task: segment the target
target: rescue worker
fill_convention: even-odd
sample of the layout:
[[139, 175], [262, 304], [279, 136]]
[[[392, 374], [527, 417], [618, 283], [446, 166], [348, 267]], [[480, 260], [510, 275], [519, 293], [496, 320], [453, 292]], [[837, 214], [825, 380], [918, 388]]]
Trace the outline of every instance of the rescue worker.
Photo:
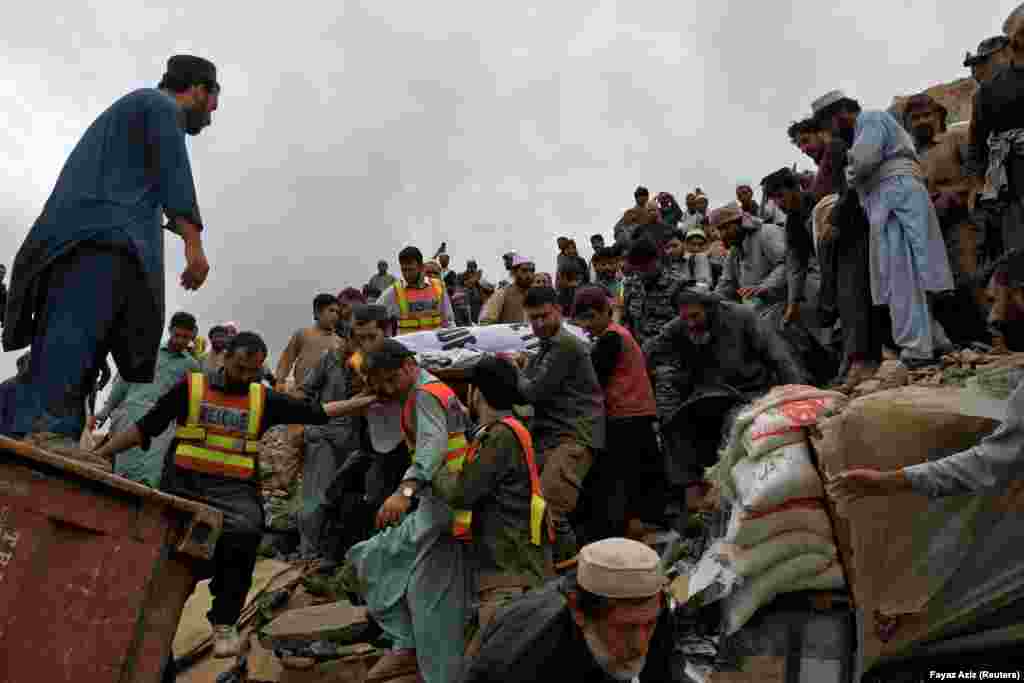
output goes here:
[[214, 506], [224, 512], [224, 525], [208, 572], [213, 603], [207, 615], [214, 629], [214, 657], [225, 658], [240, 655], [244, 647], [235, 626], [249, 591], [263, 529], [264, 516], [259, 485], [257, 454], [260, 436], [273, 424], [326, 424], [330, 418], [358, 413], [376, 399], [365, 394], [348, 401], [319, 404], [307, 403], [269, 389], [259, 383], [267, 351], [264, 341], [254, 332], [241, 332], [229, 342], [224, 367], [213, 377], [194, 372], [159, 399], [154, 407], [133, 427], [117, 434], [95, 453], [108, 459], [137, 445], [145, 449], [173, 422], [177, 421], [177, 432], [166, 454], [161, 489], [168, 493]]
[[522, 681], [570, 681], [577, 683], [610, 683], [617, 681], [656, 683], [678, 680], [673, 671], [673, 630], [663, 590], [666, 582], [658, 567], [659, 555], [645, 544], [622, 538], [610, 538], [585, 546], [580, 553], [577, 574], [550, 583], [541, 590], [532, 592], [506, 608], [484, 633], [482, 651], [461, 680], [465, 683], [518, 683]]
[[[117, 433], [130, 428], [150, 410], [160, 398], [190, 373], [201, 372], [200, 364], [187, 351], [188, 345], [194, 337], [197, 327], [195, 317], [188, 313], [178, 312], [173, 315], [168, 329], [169, 335], [167, 342], [160, 350], [153, 382], [141, 384], [128, 382], [119, 376], [115, 382], [105, 406], [91, 421], [90, 429], [94, 430], [112, 417], [111, 432]], [[174, 427], [169, 427], [163, 433], [154, 439], [148, 450], [134, 448], [118, 457], [114, 465], [114, 473], [155, 488], [160, 485], [164, 456], [174, 436]]]
[[598, 381], [604, 391], [606, 415], [606, 452], [596, 463], [585, 486], [587, 499], [594, 502], [591, 516], [600, 520], [588, 536], [591, 540], [626, 535], [643, 537], [646, 526], [656, 527], [664, 524], [664, 473], [656, 431], [657, 411], [653, 389], [641, 348], [628, 330], [612, 321], [612, 309], [602, 289], [586, 286], [577, 292], [575, 308], [577, 324], [586, 330], [593, 340], [590, 356]]
[[387, 307], [393, 320], [397, 320], [398, 335], [425, 331], [454, 326], [454, 318], [451, 305], [442, 280], [426, 277], [424, 273], [425, 267], [421, 251], [413, 246], [407, 246], [398, 255], [403, 278], [395, 283], [381, 294], [376, 303]]
[[467, 548], [470, 517], [468, 511], [455, 511], [432, 489], [431, 482], [441, 466], [460, 471], [465, 461], [469, 423], [468, 413], [450, 388], [416, 365], [415, 355], [396, 340], [386, 339], [379, 349], [365, 355], [364, 368], [370, 385], [383, 401], [400, 406], [402, 431], [413, 457], [398, 489], [385, 501], [377, 515], [378, 534], [348, 551], [348, 559], [354, 567], [370, 614], [394, 643], [394, 650], [385, 655], [368, 673], [367, 683], [418, 673], [428, 683], [448, 683], [459, 678], [465, 646], [464, 630], [470, 602], [471, 580]]
[[[479, 603], [478, 634], [484, 630], [503, 604], [542, 584], [553, 575], [550, 529], [540, 488], [540, 479], [532, 438], [526, 427], [514, 414], [513, 407], [518, 400], [517, 373], [511, 362], [488, 356], [473, 367], [468, 401], [471, 415], [479, 426], [474, 434], [466, 462], [460, 473], [441, 467], [433, 479], [434, 491], [453, 507], [472, 510], [471, 534], [474, 565], [477, 572], [477, 595]], [[467, 647], [467, 657], [472, 657], [479, 648], [479, 636]]]
[[679, 267], [666, 265], [654, 242], [649, 240], [639, 240], [630, 245], [626, 258], [625, 268], [627, 275], [623, 285], [624, 295], [624, 314], [622, 323], [641, 345], [658, 335], [665, 325], [675, 318], [677, 312], [672, 304], [672, 293], [684, 283], [685, 277]]
[[532, 330], [539, 340], [539, 352], [533, 356], [517, 355], [513, 357], [522, 370], [517, 378], [521, 398], [534, 409], [531, 430], [540, 459], [542, 489], [556, 533], [555, 561], [572, 559], [578, 549], [576, 538], [569, 516], [576, 508], [583, 482], [598, 451], [605, 447], [605, 409], [603, 392], [599, 384], [585, 343], [564, 328], [556, 292], [548, 288], [532, 288], [527, 295], [525, 306]]
[[[199, 57], [180, 55], [168, 59], [167, 70], [157, 88], [138, 89], [119, 99], [93, 122], [70, 154], [43, 209], [18, 252], [13, 265], [2, 340], [4, 352], [32, 346], [31, 381], [14, 387], [13, 424], [0, 425], [0, 433], [18, 437], [29, 436], [42, 446], [77, 447], [85, 422], [85, 406], [105, 358], [112, 354], [121, 377], [133, 382], [152, 382], [164, 324], [164, 229], [182, 237], [187, 265], [181, 276], [181, 286], [190, 291], [203, 286], [209, 271], [201, 235], [203, 230], [186, 143], [186, 135], [197, 135], [211, 122], [220, 90], [214, 64]], [[161, 214], [170, 222], [161, 227]]]

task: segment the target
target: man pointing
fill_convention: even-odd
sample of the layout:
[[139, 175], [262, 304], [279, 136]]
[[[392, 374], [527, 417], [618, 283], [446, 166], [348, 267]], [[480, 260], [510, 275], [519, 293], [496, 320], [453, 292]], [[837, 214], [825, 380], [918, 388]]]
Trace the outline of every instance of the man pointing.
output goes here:
[[122, 97], [96, 119], [72, 151], [41, 214], [15, 257], [3, 339], [5, 352], [32, 346], [32, 377], [14, 393], [13, 419], [0, 427], [0, 432], [16, 436], [33, 435], [40, 444], [75, 446], [84, 425], [84, 399], [92, 390], [100, 363], [111, 353], [125, 382], [153, 382], [164, 318], [164, 263], [161, 213], [169, 219], [165, 228], [183, 239], [187, 266], [180, 280], [185, 290], [199, 289], [210, 271], [201, 242], [202, 224], [184, 135], [196, 135], [211, 123], [211, 113], [217, 109], [219, 88], [213, 63], [195, 56], [172, 56], [158, 88], [137, 90]]

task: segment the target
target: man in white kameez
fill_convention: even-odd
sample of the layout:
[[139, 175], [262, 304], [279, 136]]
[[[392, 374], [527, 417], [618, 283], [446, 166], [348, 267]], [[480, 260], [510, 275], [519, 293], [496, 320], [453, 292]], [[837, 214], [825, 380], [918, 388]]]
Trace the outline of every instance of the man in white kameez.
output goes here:
[[938, 355], [951, 349], [950, 341], [930, 310], [929, 295], [953, 289], [954, 285], [937, 215], [931, 202], [912, 138], [892, 115], [883, 111], [861, 111], [859, 104], [839, 91], [831, 91], [812, 104], [815, 116], [849, 144], [847, 175], [848, 183], [856, 190], [871, 227], [870, 242], [870, 268], [872, 297], [875, 304], [889, 306], [894, 340], [901, 350], [900, 363], [909, 370], [935, 363]]

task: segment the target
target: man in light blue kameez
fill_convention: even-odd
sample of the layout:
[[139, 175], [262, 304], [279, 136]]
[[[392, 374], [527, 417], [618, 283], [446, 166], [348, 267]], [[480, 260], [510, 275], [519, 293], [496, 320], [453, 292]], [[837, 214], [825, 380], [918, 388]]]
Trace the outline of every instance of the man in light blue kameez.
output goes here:
[[347, 556], [356, 571], [370, 613], [394, 643], [394, 649], [369, 672], [367, 682], [384, 681], [418, 672], [427, 683], [447, 683], [459, 680], [465, 646], [465, 628], [473, 589], [467, 545], [453, 536], [455, 516], [451, 507], [432, 491], [431, 483], [437, 470], [458, 457], [459, 445], [465, 450], [465, 432], [469, 430], [468, 413], [449, 388], [418, 367], [412, 352], [395, 340], [387, 339], [380, 350], [366, 354], [364, 366], [368, 383], [382, 400], [397, 402], [402, 408], [402, 430], [414, 451], [412, 462], [396, 492], [386, 500], [377, 516], [378, 535], [352, 548]]
[[909, 369], [935, 363], [937, 353], [951, 349], [948, 338], [929, 308], [929, 295], [953, 289], [954, 285], [937, 215], [929, 197], [913, 139], [891, 114], [881, 111], [861, 111], [859, 103], [834, 90], [812, 104], [816, 118], [832, 128], [849, 145], [847, 179], [857, 193], [870, 225], [870, 268], [872, 297], [875, 304], [889, 306], [894, 340], [901, 350], [900, 363]]
[[[200, 363], [187, 349], [197, 333], [197, 324], [193, 315], [183, 312], [178, 312], [172, 316], [168, 331], [169, 335], [167, 343], [159, 349], [154, 380], [149, 383], [135, 383], [118, 376], [105, 406], [95, 417], [97, 426], [111, 418], [111, 433], [118, 433], [130, 429], [155, 406], [157, 401], [189, 373], [201, 371]], [[165, 455], [174, 437], [176, 425], [171, 424], [158, 438], [153, 439], [148, 451], [136, 446], [118, 455], [114, 465], [114, 473], [155, 488], [159, 486]]]

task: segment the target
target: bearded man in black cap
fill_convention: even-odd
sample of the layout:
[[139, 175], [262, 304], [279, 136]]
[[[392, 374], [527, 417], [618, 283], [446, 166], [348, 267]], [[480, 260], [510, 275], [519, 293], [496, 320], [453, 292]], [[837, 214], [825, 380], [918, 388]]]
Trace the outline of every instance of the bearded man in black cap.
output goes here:
[[198, 57], [178, 55], [168, 60], [167, 71], [157, 88], [137, 90], [121, 98], [95, 120], [72, 151], [41, 214], [20, 249], [14, 263], [2, 346], [6, 352], [32, 346], [33, 361], [30, 381], [17, 387], [13, 420], [0, 426], [2, 434], [28, 436], [44, 446], [76, 446], [85, 424], [84, 405], [106, 356], [112, 353], [122, 378], [135, 383], [153, 382], [164, 317], [164, 264], [161, 213], [169, 219], [164, 228], [184, 240], [187, 265], [180, 282], [186, 290], [196, 290], [205, 282], [209, 268], [200, 237], [203, 229], [186, 144], [186, 133], [196, 135], [211, 122], [211, 113], [217, 108], [219, 88], [214, 64]]

